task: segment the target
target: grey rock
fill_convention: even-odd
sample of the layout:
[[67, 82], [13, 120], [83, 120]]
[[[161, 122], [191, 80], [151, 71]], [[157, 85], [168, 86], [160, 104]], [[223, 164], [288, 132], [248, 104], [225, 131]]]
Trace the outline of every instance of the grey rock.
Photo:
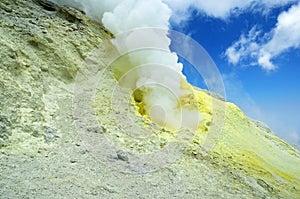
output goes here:
[[117, 156], [118, 159], [123, 161], [128, 162], [129, 158], [128, 155], [129, 155], [126, 151], [122, 150], [119, 150], [116, 152]]
[[90, 126], [92, 127], [88, 127], [87, 130], [89, 132], [101, 134], [106, 132], [106, 129], [104, 127], [100, 126]]
[[59, 137], [57, 134], [57, 130], [53, 128], [47, 128], [44, 136], [45, 142], [48, 143], [56, 141], [57, 137], [58, 139]]
[[9, 129], [9, 128], [11, 125], [10, 121], [8, 120], [6, 116], [0, 115], [0, 148], [7, 145], [9, 141], [9, 139], [8, 141], [10, 135], [12, 134], [10, 130]]

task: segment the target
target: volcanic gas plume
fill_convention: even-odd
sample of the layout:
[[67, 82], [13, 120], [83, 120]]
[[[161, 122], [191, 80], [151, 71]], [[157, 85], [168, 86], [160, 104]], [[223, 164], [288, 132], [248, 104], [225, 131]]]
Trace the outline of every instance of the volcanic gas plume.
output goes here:
[[193, 89], [187, 82], [185, 77], [182, 73], [182, 64], [178, 62], [178, 56], [168, 48], [172, 42], [168, 36], [169, 22], [171, 11], [167, 5], [161, 0], [102, 0], [88, 0], [84, 1], [76, 0], [52, 0], [53, 2], [74, 7], [83, 11], [91, 18], [100, 22], [116, 36], [112, 42], [121, 55], [112, 64], [114, 68], [115, 77], [119, 82], [120, 86], [132, 89], [132, 95], [141, 115], [148, 118], [164, 127], [174, 130], [184, 127], [186, 128], [197, 129], [200, 121], [202, 117], [197, 107], [197, 103], [193, 97]]

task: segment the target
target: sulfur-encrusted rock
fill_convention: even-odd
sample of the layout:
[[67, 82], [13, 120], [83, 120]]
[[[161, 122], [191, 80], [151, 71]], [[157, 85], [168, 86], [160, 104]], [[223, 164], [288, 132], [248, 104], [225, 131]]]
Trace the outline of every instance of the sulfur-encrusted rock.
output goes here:
[[[187, 129], [181, 129], [175, 132], [161, 127], [147, 118], [140, 115], [130, 91], [120, 88], [106, 59], [114, 51], [103, 43], [112, 36], [102, 25], [90, 20], [80, 11], [67, 7], [60, 7], [45, 0], [1, 0], [0, 5], [0, 163], [0, 198], [228, 198], [300, 198], [300, 152], [273, 134], [269, 129], [259, 122], [249, 120], [239, 108], [231, 103], [225, 103], [223, 98], [207, 91], [195, 88], [193, 99], [183, 98], [182, 103], [192, 102], [201, 110], [204, 117], [199, 129], [195, 132]], [[221, 114], [225, 105], [224, 121], [213, 120], [213, 114]], [[203, 144], [211, 144], [211, 148], [203, 148]], [[223, 129], [214, 133], [213, 129]]]

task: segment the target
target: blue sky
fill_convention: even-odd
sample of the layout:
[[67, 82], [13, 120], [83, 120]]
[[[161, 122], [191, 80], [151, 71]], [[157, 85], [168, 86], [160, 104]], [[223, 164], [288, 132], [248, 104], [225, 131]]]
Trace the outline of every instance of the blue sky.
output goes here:
[[[171, 7], [173, 11], [172, 25], [173, 29], [189, 35], [201, 44], [213, 59], [222, 74], [226, 90], [227, 100], [236, 103], [249, 117], [260, 120], [267, 124], [275, 133], [284, 139], [296, 145], [300, 146], [300, 31], [300, 3], [296, 1], [270, 1], [266, 0], [259, 3], [254, 0], [248, 0], [243, 3], [236, 1], [230, 0], [222, 2], [223, 6], [221, 9], [218, 1], [212, 1], [207, 5], [201, 1], [191, 0], [184, 3], [174, 0]], [[191, 83], [200, 87], [205, 87], [202, 78], [194, 76], [190, 66], [184, 62], [184, 72], [188, 79]]]

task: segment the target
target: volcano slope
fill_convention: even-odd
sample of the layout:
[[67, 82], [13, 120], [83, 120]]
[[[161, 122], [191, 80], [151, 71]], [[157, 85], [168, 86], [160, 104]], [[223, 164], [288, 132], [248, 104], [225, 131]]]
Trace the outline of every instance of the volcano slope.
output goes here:
[[[171, 131], [154, 123], [140, 111], [141, 101], [138, 93], [133, 94], [128, 90], [120, 87], [115, 77], [114, 68], [108, 67], [107, 56], [115, 51], [105, 45], [105, 41], [113, 36], [103, 26], [88, 19], [83, 13], [72, 8], [59, 7], [45, 1], [4, 0], [0, 1], [0, 42], [1, 56], [0, 79], [0, 192], [1, 198], [188, 198], [300, 198], [300, 155], [298, 150], [276, 136], [266, 127], [259, 122], [249, 120], [238, 107], [221, 99], [210, 93], [187, 85], [193, 92], [192, 98], [181, 99], [182, 103], [194, 102], [205, 117], [196, 131], [185, 129]], [[214, 120], [213, 116], [224, 112], [223, 121]], [[214, 129], [223, 129], [215, 133]]]

